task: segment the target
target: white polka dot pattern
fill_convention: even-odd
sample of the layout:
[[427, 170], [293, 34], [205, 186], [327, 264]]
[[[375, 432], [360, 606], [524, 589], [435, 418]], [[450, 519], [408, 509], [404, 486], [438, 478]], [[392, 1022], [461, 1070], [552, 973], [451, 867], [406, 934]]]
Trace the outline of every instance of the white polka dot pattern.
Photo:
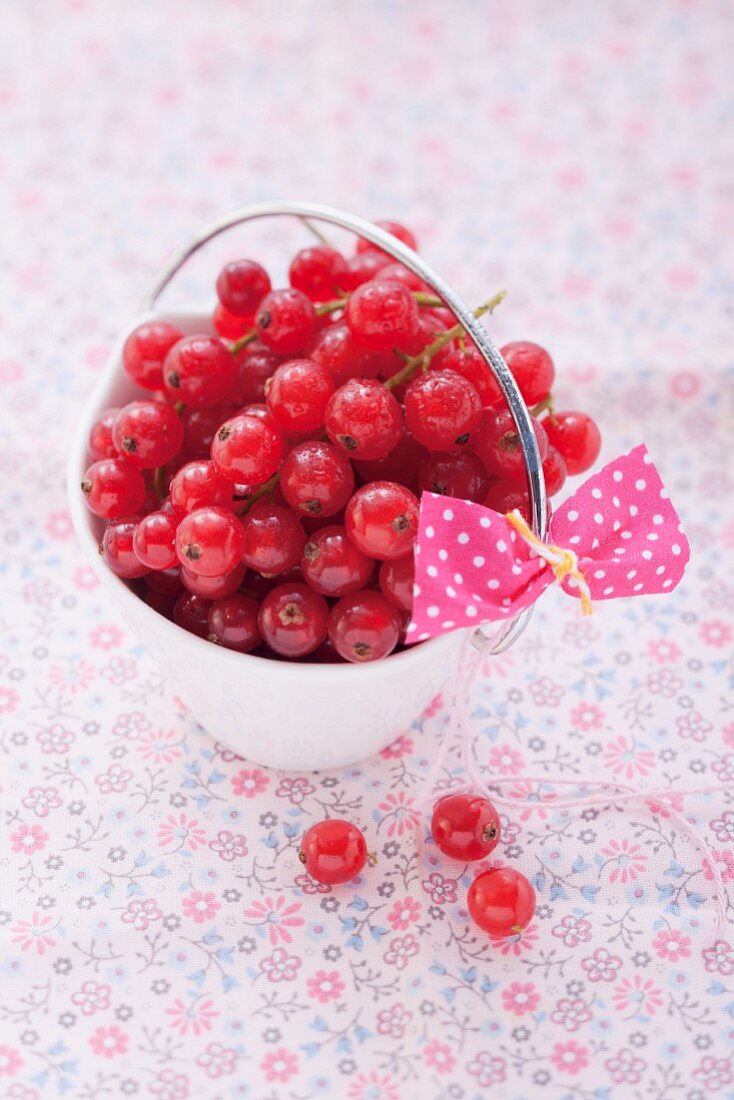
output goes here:
[[[680, 582], [691, 554], [677, 514], [644, 445], [639, 445], [592, 476], [553, 514], [546, 542], [551, 545], [574, 550], [593, 600], [669, 592]], [[514, 616], [531, 605], [555, 578], [551, 569], [510, 526], [505, 517], [483, 507], [454, 499], [448, 508], [446, 497], [424, 492], [421, 502], [415, 593], [410, 639], [423, 640], [477, 621], [496, 621]], [[579, 596], [573, 580], [567, 579], [562, 583], [567, 594]]]

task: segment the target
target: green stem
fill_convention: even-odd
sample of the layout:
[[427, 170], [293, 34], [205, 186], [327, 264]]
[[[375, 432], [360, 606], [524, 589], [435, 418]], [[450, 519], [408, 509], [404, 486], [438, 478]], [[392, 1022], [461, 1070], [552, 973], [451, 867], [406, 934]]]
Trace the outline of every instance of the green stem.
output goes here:
[[[427, 366], [431, 358], [455, 339], [465, 333], [465, 329], [460, 323], [441, 333], [441, 334], [419, 354], [407, 360], [403, 368], [384, 383], [388, 389], [392, 389], [410, 380], [418, 368]], [[507, 292], [503, 289], [473, 311], [474, 318], [479, 318], [487, 313], [491, 313], [502, 301], [505, 297]]]
[[160, 503], [166, 498], [165, 485], [165, 466], [159, 466], [154, 470], [153, 481], [154, 489], [158, 502]]
[[539, 402], [532, 408], [530, 410], [531, 415], [536, 418], [540, 416], [546, 409], [552, 417], [553, 409], [553, 399], [552, 394], [549, 393], [544, 399]]
[[272, 491], [278, 483], [280, 477], [279, 473], [275, 473], [272, 477], [244, 500], [240, 509], [234, 512], [239, 516], [246, 514], [254, 504], [258, 500]]

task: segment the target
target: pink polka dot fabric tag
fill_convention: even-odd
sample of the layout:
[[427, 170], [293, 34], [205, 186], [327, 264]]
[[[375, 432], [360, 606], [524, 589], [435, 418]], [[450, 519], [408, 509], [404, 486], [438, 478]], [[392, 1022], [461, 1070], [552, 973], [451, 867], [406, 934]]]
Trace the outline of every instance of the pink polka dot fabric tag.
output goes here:
[[[514, 616], [531, 605], [556, 578], [553, 569], [509, 522], [506, 517], [475, 503], [423, 493], [417, 544], [413, 616], [406, 635], [409, 642], [422, 641], [460, 628]], [[639, 445], [592, 476], [552, 515], [545, 543], [574, 553], [592, 600], [669, 592], [680, 582], [691, 554], [678, 517], [645, 446]], [[580, 596], [575, 580], [568, 577], [561, 583], [568, 595]]]

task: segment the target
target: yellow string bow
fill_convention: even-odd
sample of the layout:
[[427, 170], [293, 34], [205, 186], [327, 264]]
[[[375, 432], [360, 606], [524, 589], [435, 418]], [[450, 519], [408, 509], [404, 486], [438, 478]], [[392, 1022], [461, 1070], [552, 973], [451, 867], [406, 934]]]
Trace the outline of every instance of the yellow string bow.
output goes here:
[[507, 521], [524, 540], [552, 569], [556, 582], [561, 584], [568, 576], [579, 590], [583, 615], [590, 615], [593, 611], [590, 589], [582, 571], [578, 568], [578, 559], [576, 553], [572, 550], [545, 543], [534, 534], [526, 521], [517, 510], [506, 514]]

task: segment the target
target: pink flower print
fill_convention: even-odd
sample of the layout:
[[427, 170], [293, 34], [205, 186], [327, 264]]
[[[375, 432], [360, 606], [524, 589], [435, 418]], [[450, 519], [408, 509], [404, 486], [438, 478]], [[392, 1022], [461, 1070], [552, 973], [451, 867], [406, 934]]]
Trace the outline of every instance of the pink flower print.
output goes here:
[[504, 1010], [518, 1016], [534, 1012], [540, 1002], [540, 995], [532, 982], [525, 982], [515, 981], [502, 991], [502, 1001]]
[[407, 1009], [400, 1003], [393, 1003], [390, 1007], [379, 1011], [377, 1015], [377, 1032], [381, 1035], [386, 1035], [397, 1040], [404, 1038], [406, 1028], [413, 1016], [413, 1012]]
[[168, 815], [166, 821], [158, 827], [157, 838], [162, 848], [172, 844], [171, 853], [176, 852], [184, 848], [190, 851], [196, 851], [206, 845], [206, 834], [197, 819], [189, 818], [183, 812], [178, 815]]
[[[540, 791], [537, 784], [520, 780], [507, 790], [507, 797], [534, 803], [523, 808], [515, 810], [519, 821], [526, 822], [534, 815], [541, 820], [545, 820], [553, 809], [552, 804], [557, 795], [546, 790]], [[508, 844], [512, 843], [503, 831], [501, 835], [504, 843]]]
[[387, 920], [393, 931], [404, 931], [408, 929], [411, 924], [418, 921], [422, 907], [420, 902], [410, 897], [396, 900], [387, 915]]
[[402, 836], [407, 831], [415, 830], [420, 821], [420, 816], [413, 806], [413, 800], [406, 795], [405, 791], [401, 789], [396, 793], [389, 793], [384, 800], [378, 804], [378, 808], [384, 813], [378, 825], [378, 831], [388, 821], [387, 837]]
[[393, 1078], [373, 1070], [369, 1073], [362, 1073], [349, 1085], [348, 1100], [401, 1100], [398, 1090]]
[[707, 972], [717, 972], [723, 976], [728, 977], [734, 974], [734, 948], [723, 940], [719, 940], [711, 947], [703, 950], [702, 954], [705, 961], [705, 968]]
[[652, 941], [652, 946], [659, 958], [669, 962], [676, 962], [691, 955], [691, 938], [676, 930], [661, 930]]
[[716, 775], [718, 780], [723, 783], [734, 782], [734, 753], [728, 753], [719, 760], [713, 762], [712, 769]]
[[74, 695], [88, 687], [96, 674], [94, 667], [87, 661], [80, 659], [69, 659], [65, 668], [57, 664], [50, 669], [49, 678], [53, 685], [62, 693], [68, 693]]
[[8, 1100], [39, 1100], [39, 1092], [34, 1088], [17, 1082], [9, 1086], [6, 1096]]
[[466, 1068], [468, 1073], [477, 1079], [477, 1085], [487, 1088], [494, 1084], [503, 1083], [506, 1079], [506, 1064], [503, 1058], [493, 1055], [488, 1051], [478, 1051], [472, 1061], [468, 1063]]
[[219, 741], [215, 741], [214, 747], [215, 749], [215, 753], [220, 757], [223, 762], [230, 763], [236, 761], [242, 762], [243, 758], [239, 756], [233, 751], [227, 748], [221, 743]]
[[117, 737], [123, 737], [128, 740], [136, 740], [143, 733], [152, 728], [151, 723], [140, 711], [119, 714], [112, 728], [113, 735]]
[[572, 1039], [565, 1042], [559, 1042], [554, 1045], [551, 1052], [550, 1060], [556, 1069], [560, 1072], [576, 1075], [589, 1066], [588, 1049]]
[[453, 1069], [456, 1063], [456, 1059], [449, 1045], [437, 1040], [432, 1040], [425, 1045], [423, 1052], [424, 1061], [427, 1066], [440, 1074], [450, 1073]]
[[391, 760], [400, 758], [411, 753], [414, 747], [413, 739], [406, 734], [402, 734], [387, 746], [381, 750], [380, 755], [383, 759]]
[[[502, 842], [507, 845], [511, 845], [517, 843], [522, 831], [521, 827], [515, 818], [511, 819], [507, 814], [500, 814], [501, 834]], [[537, 791], [537, 786], [531, 788]]]
[[83, 1015], [88, 1016], [109, 1007], [111, 990], [111, 986], [92, 980], [87, 980], [82, 984], [81, 988], [72, 995], [71, 1000], [80, 1010]]
[[12, 852], [30, 856], [44, 849], [49, 839], [49, 834], [42, 826], [21, 824], [15, 832], [10, 834], [10, 844]]
[[725, 811], [720, 818], [711, 821], [710, 826], [718, 842], [734, 844], [734, 812], [730, 811]]
[[4, 686], [0, 686], [0, 714], [12, 714], [17, 708], [20, 701], [19, 693], [14, 689]]
[[499, 950], [503, 956], [512, 955], [518, 957], [525, 953], [533, 950], [539, 937], [538, 924], [531, 924], [521, 932], [515, 935], [494, 939], [490, 942]]
[[734, 723], [730, 723], [722, 728], [722, 741], [730, 747], [734, 748]]
[[652, 660], [659, 664], [676, 663], [682, 656], [682, 649], [674, 642], [665, 638], [659, 638], [648, 642], [648, 654]]
[[708, 1091], [717, 1091], [723, 1087], [731, 1084], [734, 1080], [731, 1060], [727, 1058], [717, 1058], [707, 1054], [692, 1075], [705, 1086]]
[[128, 1046], [128, 1035], [116, 1025], [98, 1027], [89, 1038], [89, 1044], [94, 1053], [107, 1059], [126, 1054]]
[[445, 877], [438, 872], [432, 872], [427, 879], [422, 882], [422, 887], [429, 895], [434, 904], [440, 905], [456, 903], [457, 898], [457, 885], [455, 880]]
[[593, 954], [582, 959], [581, 964], [582, 969], [586, 971], [589, 981], [594, 982], [604, 981], [609, 982], [615, 980], [622, 965], [622, 959], [618, 956], [611, 954], [607, 948], [601, 947], [595, 950]]
[[135, 679], [138, 673], [137, 664], [133, 658], [123, 657], [115, 654], [101, 670], [101, 675], [107, 679], [114, 686], [120, 686]]
[[60, 591], [59, 587], [51, 582], [46, 578], [40, 578], [27, 582], [23, 588], [23, 600], [34, 605], [49, 607]]
[[565, 688], [561, 685], [556, 683], [546, 676], [543, 676], [531, 682], [529, 690], [534, 701], [537, 706], [558, 707], [565, 692]]
[[145, 931], [151, 922], [162, 918], [162, 913], [155, 899], [132, 899], [121, 916], [121, 922], [131, 924], [138, 931]]
[[0, 1048], [0, 1077], [7, 1076], [9, 1077], [14, 1076], [23, 1065], [23, 1061], [18, 1050], [1, 1043]]
[[699, 629], [699, 635], [703, 643], [718, 648], [720, 648], [729, 644], [732, 638], [732, 629], [727, 623], [720, 620], [708, 620], [701, 623]]
[[33, 811], [36, 817], [46, 817], [52, 809], [60, 807], [63, 801], [55, 787], [48, 787], [34, 786], [29, 789], [28, 793], [22, 800], [22, 805], [26, 808]]
[[706, 735], [713, 730], [713, 724], [704, 718], [696, 711], [688, 711], [676, 718], [676, 728], [679, 736], [683, 739], [689, 739], [699, 743], [703, 742], [706, 738]]
[[551, 931], [553, 936], [562, 940], [565, 947], [572, 948], [583, 942], [588, 942], [591, 938], [591, 923], [585, 918], [575, 916], [570, 913], [562, 918], [559, 924], [554, 926]]
[[683, 686], [683, 681], [672, 672], [669, 668], [665, 667], [649, 674], [647, 678], [647, 689], [650, 694], [659, 695], [665, 698], [672, 698], [676, 696]]
[[643, 1014], [654, 1014], [663, 1002], [661, 990], [656, 987], [651, 979], [644, 979], [638, 974], [632, 979], [624, 978], [614, 989], [612, 998], [614, 1006], [618, 1011], [625, 1012], [629, 1011], [629, 1015], [623, 1018], [627, 1019], [634, 1019]]
[[654, 798], [644, 799], [651, 813], [660, 817], [667, 818], [671, 816], [671, 811], [683, 812], [684, 804], [683, 796], [679, 793], [666, 793], [665, 798]]
[[207, 1045], [205, 1052], [198, 1056], [196, 1060], [197, 1065], [205, 1069], [208, 1077], [212, 1079], [217, 1079], [223, 1076], [234, 1074], [236, 1070], [237, 1053], [234, 1048], [224, 1047], [220, 1042], [212, 1042]]
[[646, 776], [655, 766], [656, 759], [654, 752], [637, 746], [633, 738], [629, 742], [625, 736], [621, 735], [608, 744], [604, 753], [604, 763], [617, 776], [622, 776], [627, 779], [631, 779], [637, 776]]
[[184, 916], [198, 924], [214, 919], [221, 906], [212, 892], [205, 892], [194, 890], [182, 899], [182, 908]]
[[570, 1032], [576, 1031], [584, 1024], [592, 1019], [592, 1013], [586, 1003], [580, 998], [562, 998], [557, 1002], [555, 1010], [551, 1014], [551, 1020]]
[[270, 779], [264, 772], [259, 769], [241, 769], [231, 780], [233, 795], [252, 798], [259, 794], [263, 793], [269, 785]]
[[76, 588], [81, 591], [92, 591], [98, 587], [100, 583], [91, 568], [86, 566], [76, 568], [71, 578]]
[[189, 1080], [187, 1075], [177, 1073], [171, 1069], [165, 1069], [160, 1071], [153, 1081], [149, 1084], [148, 1089], [158, 1100], [186, 1100], [189, 1096]]
[[285, 1083], [298, 1073], [298, 1057], [284, 1048], [279, 1048], [267, 1053], [260, 1062], [260, 1067], [265, 1078], [269, 1082], [276, 1082]]
[[48, 513], [44, 525], [44, 529], [50, 538], [65, 541], [72, 537], [73, 533], [73, 529], [70, 514], [65, 508]]
[[328, 971], [319, 969], [307, 982], [307, 995], [322, 1004], [338, 999], [345, 989], [345, 984], [336, 970]]
[[243, 911], [249, 923], [253, 923], [266, 928], [271, 945], [275, 946], [280, 942], [291, 944], [293, 938], [290, 929], [301, 927], [305, 923], [303, 917], [299, 915], [302, 905], [297, 902], [288, 902], [285, 896], [281, 894], [275, 899], [269, 897], [253, 902], [251, 906]]
[[[718, 868], [725, 883], [734, 880], [734, 852], [730, 849], [722, 850], [711, 850], [711, 855], [713, 858], [713, 862]], [[714, 876], [711, 861], [704, 857], [703, 866], [705, 877], [708, 881], [712, 881]]]
[[124, 639], [125, 635], [116, 624], [100, 624], [89, 632], [89, 642], [92, 648], [108, 651], [118, 647]]
[[618, 1084], [639, 1084], [646, 1065], [645, 1061], [637, 1056], [629, 1049], [620, 1049], [617, 1054], [605, 1061], [604, 1065], [608, 1072], [613, 1083]]
[[319, 882], [303, 871], [294, 878], [294, 884], [300, 888], [304, 894], [308, 895], [327, 894], [332, 892], [332, 887], [328, 884]]
[[180, 997], [176, 998], [172, 1005], [165, 1010], [165, 1015], [169, 1017], [169, 1026], [175, 1030], [181, 1035], [187, 1035], [190, 1029], [195, 1037], [212, 1029], [212, 1021], [221, 1014], [214, 1008], [214, 1002], [209, 998], [204, 999], [203, 994], [190, 999], [188, 1004]]
[[648, 857], [640, 845], [632, 843], [626, 838], [620, 841], [611, 840], [608, 846], [601, 849], [603, 855], [607, 857], [602, 867], [606, 872], [611, 883], [619, 882], [623, 884], [635, 881], [639, 875], [645, 872]]
[[301, 960], [296, 956], [288, 955], [285, 949], [281, 947], [277, 947], [270, 956], [261, 960], [260, 969], [267, 977], [268, 981], [275, 983], [294, 980], [301, 965]]
[[11, 926], [12, 942], [19, 944], [21, 951], [35, 951], [38, 956], [44, 955], [47, 949], [56, 945], [56, 939], [50, 934], [58, 925], [52, 925], [52, 919], [49, 915], [41, 916], [38, 910], [34, 910], [30, 921], [20, 920]]
[[588, 702], [581, 702], [571, 710], [569, 716], [572, 726], [577, 729], [586, 732], [603, 728], [605, 720], [605, 713], [599, 706], [594, 703]]
[[281, 778], [279, 785], [275, 792], [276, 796], [285, 798], [294, 805], [300, 806], [306, 797], [315, 791], [315, 787], [305, 777], [301, 776], [290, 777], [286, 776]]
[[215, 839], [209, 842], [209, 848], [218, 854], [219, 858], [227, 862], [231, 862], [238, 858], [244, 857], [247, 853], [246, 838], [240, 834], [234, 834], [228, 830], [220, 830]]
[[402, 937], [396, 937], [391, 940], [388, 949], [383, 956], [385, 962], [389, 965], [393, 965], [399, 970], [404, 970], [408, 964], [409, 959], [417, 954], [419, 950], [419, 945], [415, 938], [411, 933]]
[[501, 775], [512, 775], [517, 774], [523, 771], [525, 766], [523, 758], [519, 751], [506, 744], [499, 746], [494, 746], [491, 750], [489, 756], [489, 765], [492, 771]]
[[133, 774], [131, 770], [122, 768], [122, 766], [116, 763], [110, 765], [105, 773], [95, 777], [95, 782], [102, 794], [119, 793], [124, 792]]
[[49, 727], [41, 731], [36, 735], [36, 739], [40, 746], [43, 753], [48, 754], [64, 754], [68, 752], [75, 739], [75, 735], [72, 731], [67, 730], [58, 723], [54, 723]]
[[136, 746], [136, 750], [141, 754], [142, 758], [155, 764], [169, 764], [181, 756], [179, 745], [181, 743], [173, 729], [160, 729], [156, 731], [150, 730], [142, 733]]

